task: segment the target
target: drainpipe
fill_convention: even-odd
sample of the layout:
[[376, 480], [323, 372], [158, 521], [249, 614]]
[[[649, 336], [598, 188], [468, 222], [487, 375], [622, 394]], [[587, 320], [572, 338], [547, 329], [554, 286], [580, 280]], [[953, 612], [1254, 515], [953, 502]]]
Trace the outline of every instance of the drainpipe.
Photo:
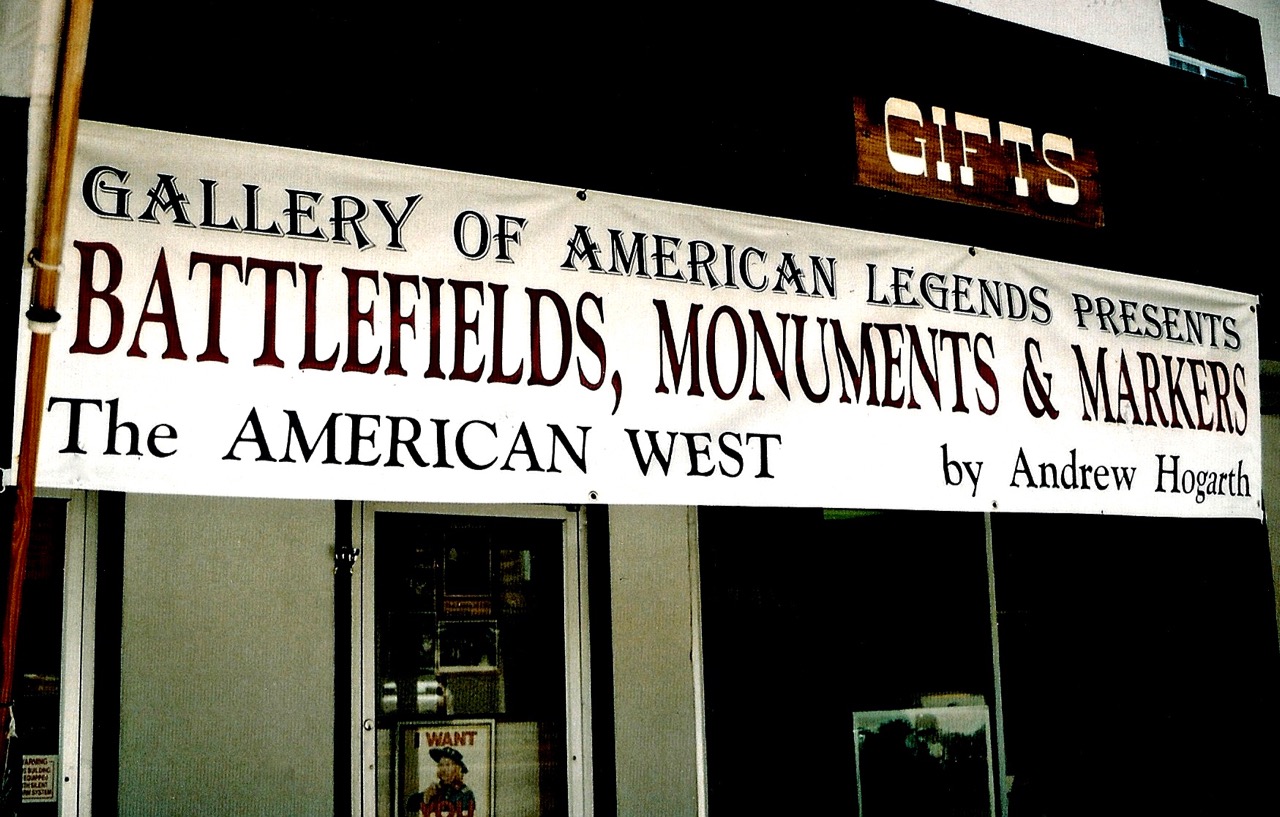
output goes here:
[[5, 758], [12, 715], [18, 623], [30, 536], [38, 451], [43, 414], [51, 334], [58, 321], [57, 294], [62, 258], [71, 170], [79, 118], [79, 108], [92, 6], [91, 0], [69, 0], [65, 12], [61, 51], [50, 132], [47, 169], [38, 242], [27, 257], [33, 271], [30, 306], [26, 314], [31, 340], [15, 486], [16, 493], [3, 628], [0, 685], [0, 758]]

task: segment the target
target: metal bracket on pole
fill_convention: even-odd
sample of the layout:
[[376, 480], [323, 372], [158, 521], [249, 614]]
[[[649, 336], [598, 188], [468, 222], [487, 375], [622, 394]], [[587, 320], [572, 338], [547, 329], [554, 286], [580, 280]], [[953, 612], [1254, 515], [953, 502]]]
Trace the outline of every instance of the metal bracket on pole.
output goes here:
[[350, 575], [353, 567], [360, 555], [360, 549], [347, 546], [339, 548], [334, 552], [334, 572], [336, 574], [345, 569], [346, 574]]
[[[29, 328], [32, 333], [45, 335], [52, 334], [61, 318], [60, 314], [55, 308], [33, 304], [26, 312]], [[60, 274], [62, 270], [62, 264], [48, 264], [37, 258], [37, 251], [34, 247], [28, 253], [27, 260], [32, 269], [51, 273]]]

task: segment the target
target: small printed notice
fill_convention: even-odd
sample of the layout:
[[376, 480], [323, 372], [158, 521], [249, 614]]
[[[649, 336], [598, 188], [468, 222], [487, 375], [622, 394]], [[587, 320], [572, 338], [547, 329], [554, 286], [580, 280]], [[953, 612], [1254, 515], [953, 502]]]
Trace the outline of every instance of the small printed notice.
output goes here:
[[23, 758], [22, 785], [22, 803], [54, 803], [57, 799], [56, 780], [57, 776], [58, 756], [54, 755], [30, 755]]

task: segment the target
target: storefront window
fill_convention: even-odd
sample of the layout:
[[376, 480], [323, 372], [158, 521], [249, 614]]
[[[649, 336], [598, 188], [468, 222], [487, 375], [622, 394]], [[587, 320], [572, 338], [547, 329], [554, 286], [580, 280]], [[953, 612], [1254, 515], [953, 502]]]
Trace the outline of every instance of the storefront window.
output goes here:
[[1280, 763], [1280, 711], [1274, 695], [1280, 685], [1269, 552], [1264, 527], [1254, 520], [1164, 519], [1094, 516], [992, 515], [993, 562], [997, 590], [1010, 816], [1095, 813], [1101, 809], [1119, 813], [1210, 814], [1244, 813], [1273, 797], [1274, 770]]
[[[865, 815], [902, 814], [902, 790], [919, 803], [966, 803], [965, 810], [919, 812], [934, 815], [991, 813], [967, 807], [990, 808], [989, 740], [993, 679], [982, 516], [937, 513], [715, 508], [699, 512], [710, 800], [712, 813], [784, 812], [858, 814], [860, 790]], [[888, 797], [899, 810], [881, 810]]]
[[373, 652], [372, 703], [376, 750], [377, 814], [483, 817], [496, 814], [571, 815], [571, 758], [570, 711], [581, 704], [581, 689], [566, 644], [566, 540], [573, 531], [569, 518], [518, 518], [380, 510], [373, 514]]
[[765, 801], [777, 809], [862, 815], [1052, 815], [1117, 811], [1211, 814], [1242, 811], [1270, 797], [1271, 770], [1280, 762], [1280, 709], [1273, 694], [1280, 680], [1269, 553], [1264, 528], [1254, 520], [1162, 519], [1092, 515], [967, 514], [715, 508], [700, 513], [709, 790], [713, 813], [758, 810]]

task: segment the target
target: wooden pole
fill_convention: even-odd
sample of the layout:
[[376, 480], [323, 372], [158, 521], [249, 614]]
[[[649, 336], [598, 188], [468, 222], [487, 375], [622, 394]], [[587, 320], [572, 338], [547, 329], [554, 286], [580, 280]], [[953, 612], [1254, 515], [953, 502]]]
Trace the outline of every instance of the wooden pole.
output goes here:
[[70, 0], [65, 12], [61, 54], [49, 144], [48, 166], [38, 243], [29, 256], [34, 272], [30, 307], [26, 315], [32, 332], [17, 469], [16, 492], [3, 631], [0, 635], [3, 645], [0, 672], [0, 758], [5, 757], [13, 701], [18, 623], [31, 529], [31, 520], [36, 483], [37, 456], [42, 424], [51, 333], [58, 320], [57, 298], [73, 159], [79, 119], [79, 105], [86, 57], [92, 0]]

